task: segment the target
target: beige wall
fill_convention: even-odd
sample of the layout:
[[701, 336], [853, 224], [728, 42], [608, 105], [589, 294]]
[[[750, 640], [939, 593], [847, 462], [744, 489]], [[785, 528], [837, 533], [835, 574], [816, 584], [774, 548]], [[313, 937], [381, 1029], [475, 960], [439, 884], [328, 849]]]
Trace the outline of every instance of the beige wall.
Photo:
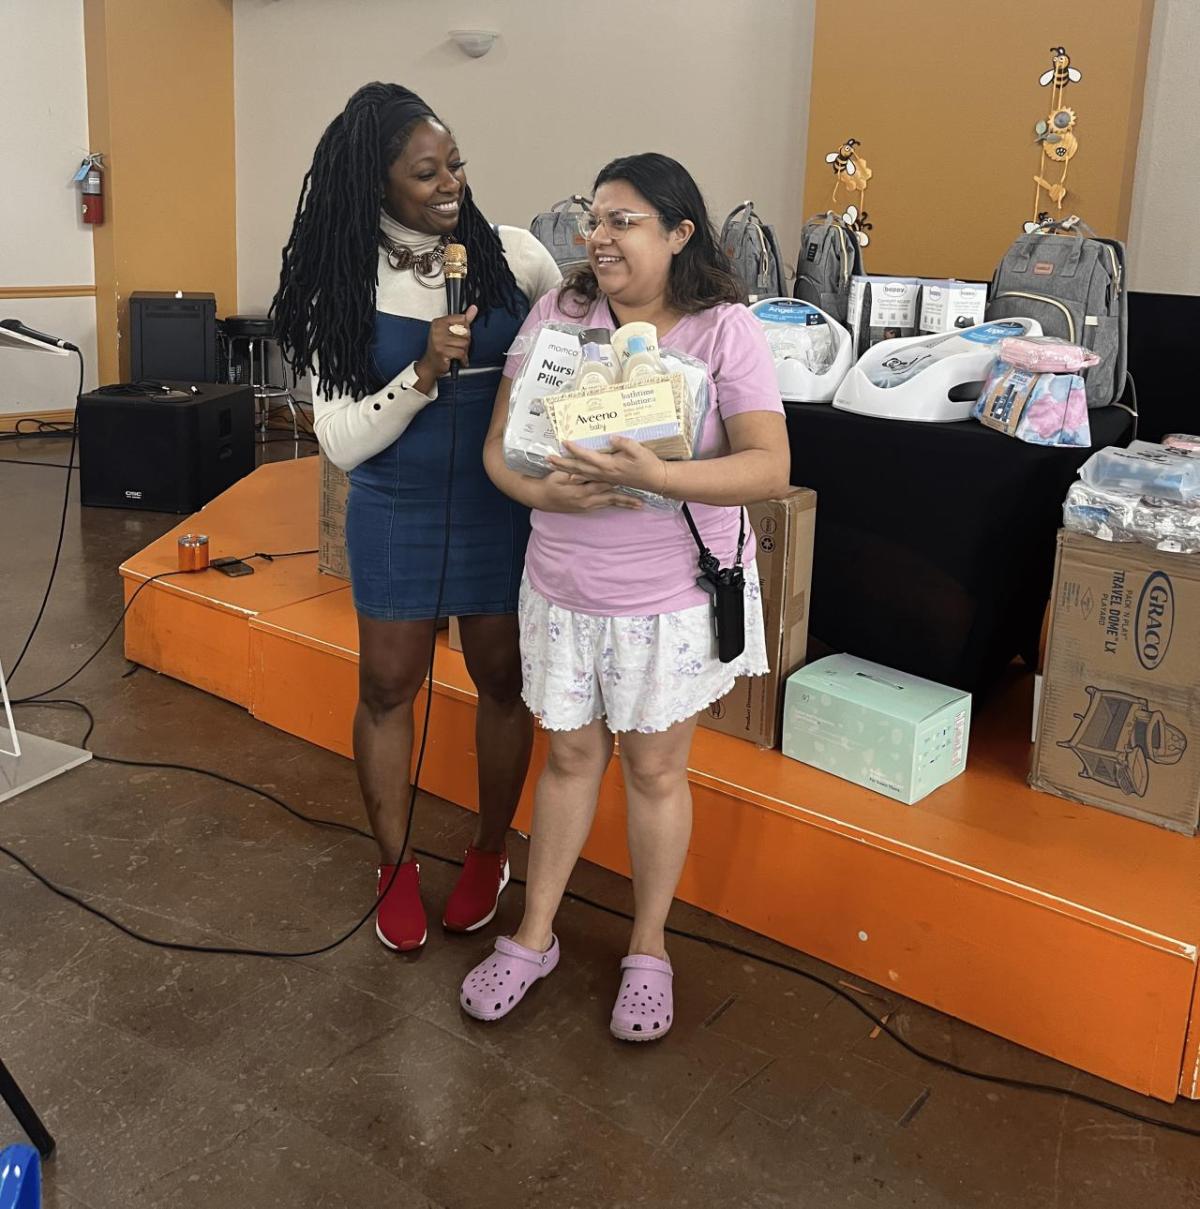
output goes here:
[[[401, 82], [417, 91], [453, 126], [469, 162], [468, 173], [482, 209], [493, 221], [525, 227], [535, 213], [568, 193], [587, 188], [596, 170], [613, 155], [656, 149], [680, 159], [698, 178], [717, 222], [742, 199], [753, 196], [765, 218], [776, 223], [789, 259], [798, 245], [809, 86], [814, 0], [585, 0], [363, 0], [334, 4], [324, 0], [234, 0], [237, 143], [239, 293], [243, 310], [262, 310], [272, 297], [302, 177], [321, 131], [357, 86], [373, 79]], [[449, 29], [495, 28], [502, 36], [487, 57], [471, 61], [447, 39]]]
[[[88, 387], [96, 383], [96, 311], [94, 297], [82, 292], [94, 285], [91, 229], [81, 221], [78, 191], [68, 180], [89, 148], [82, 0], [7, 0], [0, 13], [0, 180], [0, 318], [16, 317], [36, 328], [58, 334], [79, 345], [85, 354]], [[78, 380], [76, 362], [41, 355], [0, 351], [0, 415], [72, 408]], [[51, 296], [64, 287], [80, 287], [72, 297]]]
[[1200, 131], [1200, 0], [1156, 0], [1135, 184], [1129, 250], [1131, 286], [1135, 290], [1200, 295]]

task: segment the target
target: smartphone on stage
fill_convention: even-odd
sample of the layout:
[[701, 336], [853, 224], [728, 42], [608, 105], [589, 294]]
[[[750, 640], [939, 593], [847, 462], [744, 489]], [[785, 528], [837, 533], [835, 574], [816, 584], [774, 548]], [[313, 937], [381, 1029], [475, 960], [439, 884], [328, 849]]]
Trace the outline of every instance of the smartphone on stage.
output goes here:
[[254, 574], [254, 568], [248, 563], [235, 558], [223, 558], [214, 560], [210, 564], [211, 568], [231, 577], [237, 577]]

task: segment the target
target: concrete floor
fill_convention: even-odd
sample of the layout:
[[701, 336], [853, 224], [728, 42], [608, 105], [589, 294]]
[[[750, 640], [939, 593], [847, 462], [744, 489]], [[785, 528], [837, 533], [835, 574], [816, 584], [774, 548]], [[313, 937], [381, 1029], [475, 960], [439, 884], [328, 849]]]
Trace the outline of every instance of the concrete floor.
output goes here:
[[[677, 1024], [663, 1043], [634, 1048], [614, 1042], [605, 1029], [626, 930], [621, 919], [572, 904], [560, 917], [564, 962], [508, 1022], [486, 1027], [461, 1016], [456, 997], [460, 977], [519, 916], [521, 889], [508, 892], [496, 922], [477, 938], [432, 937], [415, 960], [386, 954], [367, 928], [328, 956], [284, 961], [176, 953], [142, 946], [53, 895], [0, 855], [0, 1053], [60, 1141], [46, 1173], [47, 1204], [98, 1209], [171, 1206], [333, 1207], [377, 1204], [458, 1207], [780, 1206], [828, 1209], [973, 1206], [1069, 1209], [1184, 1209], [1200, 1201], [1200, 1143], [1067, 1100], [971, 1082], [912, 1058], [835, 995], [799, 977], [688, 940], [675, 941]], [[144, 933], [186, 941], [300, 950], [322, 944], [348, 927], [373, 897], [373, 850], [365, 840], [300, 824], [257, 796], [192, 774], [92, 763], [0, 807], [0, 838], [54, 880]], [[91, 745], [107, 755], [203, 765], [269, 789], [307, 813], [359, 823], [360, 809], [350, 763], [255, 722], [241, 709], [142, 669], [129, 676], [117, 639], [65, 693], [89, 704], [99, 721]], [[40, 634], [14, 685], [18, 695], [49, 686], [75, 670], [119, 615], [118, 563], [176, 522], [173, 517], [71, 506], [60, 577]], [[1070, 1086], [1200, 1127], [1200, 1105], [1146, 1102], [683, 906], [674, 922], [862, 988], [861, 998], [918, 1045], [963, 1065]], [[0, 465], [0, 655], [11, 665], [39, 603], [52, 555], [64, 470]], [[418, 842], [449, 857], [461, 856], [471, 817], [440, 801], [421, 803]], [[25, 729], [68, 742], [83, 736], [83, 716], [60, 707], [20, 711]], [[618, 908], [630, 905], [625, 880], [581, 864], [575, 888]], [[0, 443], [0, 458], [64, 463], [65, 441]], [[453, 867], [427, 858], [422, 872], [431, 914], [451, 887]], [[0, 1106], [0, 1142], [17, 1139], [16, 1125]], [[525, 843], [513, 840], [514, 870], [524, 871]]]

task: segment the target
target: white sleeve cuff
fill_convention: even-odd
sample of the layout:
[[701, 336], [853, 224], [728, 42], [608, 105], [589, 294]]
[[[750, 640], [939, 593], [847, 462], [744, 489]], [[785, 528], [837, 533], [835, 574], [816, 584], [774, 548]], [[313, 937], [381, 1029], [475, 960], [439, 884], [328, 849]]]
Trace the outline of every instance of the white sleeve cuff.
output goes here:
[[417, 389], [418, 373], [415, 362], [410, 364], [381, 392], [386, 395], [395, 388], [429, 402], [435, 401], [438, 397], [438, 388], [436, 379], [431, 392], [427, 394]]

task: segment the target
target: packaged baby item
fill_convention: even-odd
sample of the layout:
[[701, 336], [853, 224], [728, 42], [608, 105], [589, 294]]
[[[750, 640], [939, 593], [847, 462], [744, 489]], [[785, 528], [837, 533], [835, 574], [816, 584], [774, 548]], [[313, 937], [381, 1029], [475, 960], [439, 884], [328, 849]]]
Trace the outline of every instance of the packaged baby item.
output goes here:
[[1044, 336], [1009, 337], [1002, 341], [997, 349], [999, 359], [1015, 367], [1042, 372], [1075, 374], [1099, 362], [1100, 358], [1089, 350], [1056, 337]]
[[894, 278], [878, 276], [856, 276], [851, 281], [848, 310], [848, 324], [854, 337], [854, 353], [859, 356], [870, 347], [884, 340], [911, 337], [917, 334], [917, 314], [920, 283], [918, 278]]
[[1070, 487], [1064, 507], [1064, 527], [1111, 541], [1139, 541], [1166, 553], [1200, 553], [1200, 456], [1193, 452], [1148, 442], [1134, 441], [1128, 449], [1108, 448], [1097, 452], [1080, 470], [1081, 480]]
[[1080, 469], [1080, 475], [1084, 482], [1104, 489], [1130, 492], [1139, 496], [1190, 504], [1200, 504], [1200, 458], [1183, 451], [1144, 441], [1133, 441], [1128, 448], [1109, 447], [1095, 453]]
[[562, 453], [544, 402], [547, 396], [563, 391], [575, 382], [584, 353], [580, 341], [582, 329], [569, 324], [543, 323], [534, 334], [518, 336], [509, 353], [524, 353], [524, 359], [512, 383], [504, 444], [505, 461], [510, 468], [524, 474], [541, 477], [548, 473], [547, 458]]
[[919, 333], [938, 334], [974, 326], [983, 323], [987, 297], [987, 283], [921, 279], [920, 288]]
[[1063, 522], [1066, 529], [1089, 534], [1102, 540], [1113, 542], [1130, 542], [1138, 540], [1134, 518], [1139, 499], [1136, 495], [1094, 487], [1078, 480], [1069, 487], [1063, 510]]
[[611, 342], [612, 333], [606, 329], [586, 329], [579, 335], [582, 357], [574, 383], [575, 389], [584, 390], [613, 384], [620, 380], [620, 366]]
[[1169, 434], [1163, 438], [1162, 444], [1168, 448], [1181, 452], [1189, 453], [1195, 455], [1200, 454], [1200, 436], [1188, 434]]
[[782, 400], [788, 402], [830, 402], [852, 363], [851, 339], [845, 327], [819, 308], [799, 299], [782, 297], [762, 300], [749, 308], [761, 323], [774, 362]]
[[[1014, 366], [1003, 360], [997, 359], [972, 414], [984, 425], [1032, 444], [1090, 448], [1091, 438], [1084, 382], [1080, 375], [1064, 373], [1040, 373], [1034, 370]], [[1001, 342], [1001, 347], [1018, 342], [1011, 338]]]
[[[598, 452], [611, 452], [613, 436], [621, 435], [640, 442], [665, 459], [684, 459], [692, 457], [709, 405], [708, 369], [701, 361], [671, 351], [659, 350], [654, 325], [632, 323], [614, 333], [562, 323], [544, 323], [534, 332], [519, 336], [508, 353], [524, 357], [512, 384], [504, 440], [505, 462], [510, 468], [537, 478], [550, 473], [549, 458], [563, 454], [563, 442], [570, 441]], [[620, 487], [654, 505], [678, 509], [681, 504], [644, 491]]]

